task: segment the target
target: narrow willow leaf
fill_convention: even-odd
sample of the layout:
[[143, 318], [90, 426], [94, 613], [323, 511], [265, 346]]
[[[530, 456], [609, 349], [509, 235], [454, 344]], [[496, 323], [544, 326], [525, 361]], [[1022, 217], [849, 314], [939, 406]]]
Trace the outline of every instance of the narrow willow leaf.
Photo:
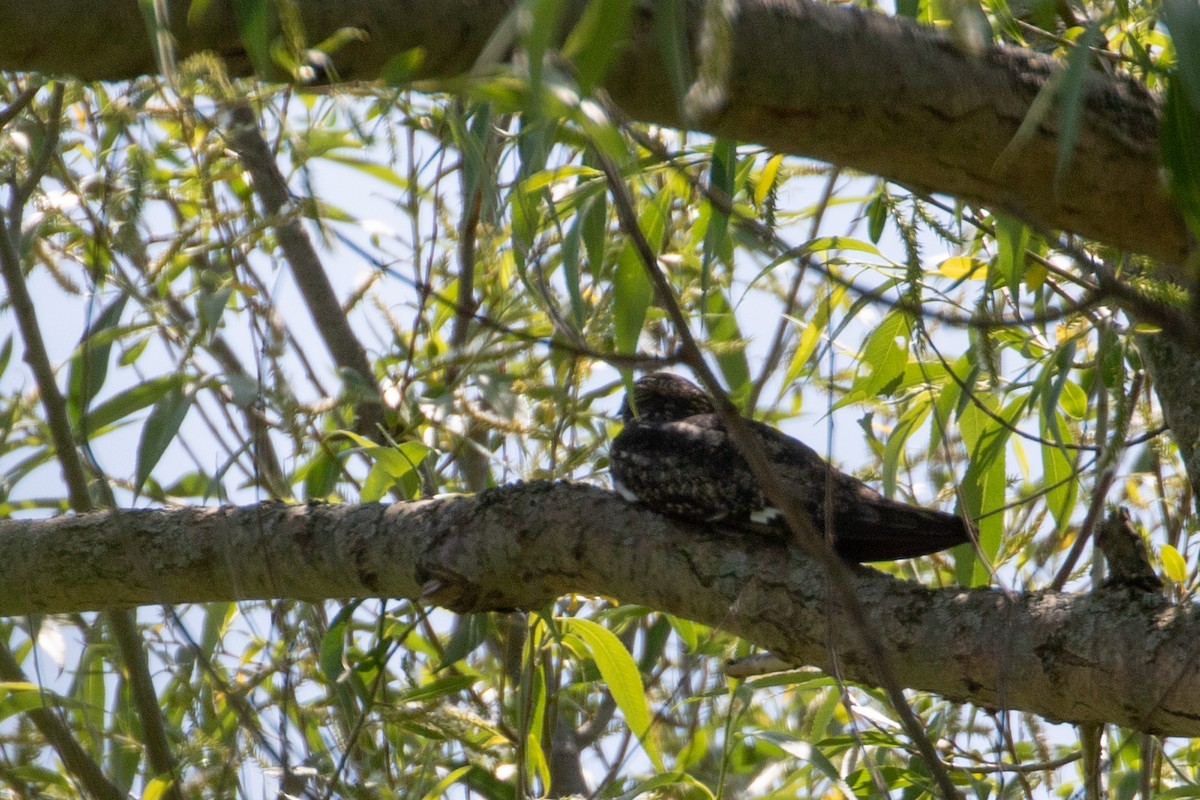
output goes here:
[[[1002, 510], [1006, 496], [1006, 448], [1011, 429], [973, 404], [969, 404], [960, 416], [960, 429], [969, 454], [968, 468], [961, 484], [960, 492], [968, 514], [975, 522], [979, 536], [979, 547], [984, 557], [993, 562], [1002, 542], [1004, 515]], [[956, 571], [959, 582], [967, 586], [983, 586], [991, 580], [986, 564], [978, 559], [974, 550], [963, 547], [956, 552]], [[996, 414], [1010, 424], [1021, 406], [1015, 403], [1003, 414]], [[981, 396], [980, 401], [985, 403], [994, 410], [994, 400], [989, 396]]]
[[182, 375], [175, 374], [149, 379], [117, 394], [92, 409], [86, 416], [86, 428], [89, 433], [94, 433], [159, 401], [170, 391], [181, 389], [186, 379]]
[[[631, 242], [626, 242], [619, 258], [613, 289], [614, 339], [616, 350], [623, 353], [635, 352], [652, 296], [652, 288], [639, 255]], [[672, 198], [671, 193], [664, 188], [653, 202], [647, 204], [639, 217], [639, 226], [645, 239], [657, 253], [665, 228], [666, 212]]]
[[441, 778], [424, 796], [424, 800], [439, 800], [449, 795], [448, 790], [466, 776], [472, 769], [472, 765], [466, 765], [450, 771]]
[[1192, 107], [1200, 110], [1200, 7], [1188, 0], [1164, 0], [1162, 7], [1163, 20], [1170, 32], [1178, 65], [1178, 74], [1182, 80]]
[[72, 420], [76, 424], [105, 383], [113, 340], [120, 333], [117, 328], [129, 294], [123, 293], [106, 307], [84, 333], [77, 350], [70, 363], [67, 394], [67, 401]]
[[261, 75], [271, 74], [273, 63], [272, 51], [271, 47], [273, 22], [271, 10], [274, 6], [266, 0], [233, 0], [234, 19], [242, 45], [253, 63], [255, 72]]
[[868, 222], [868, 237], [872, 243], [878, 244], [882, 236], [888, 217], [888, 208], [884, 201], [882, 193], [871, 200], [866, 209], [866, 214]]
[[770, 158], [757, 177], [754, 187], [754, 203], [758, 208], [762, 206], [771, 190], [775, 185], [783, 158], [783, 154], [777, 154]]
[[1200, 232], [1200, 109], [1192, 100], [1179, 75], [1168, 75], [1163, 108], [1163, 120], [1160, 130], [1160, 148], [1171, 194], [1179, 206], [1193, 234]]
[[192, 392], [179, 385], [170, 389], [155, 405], [147, 419], [137, 449], [134, 489], [139, 492], [171, 442], [175, 439], [185, 418], [193, 403]]
[[595, 198], [587, 200], [564, 237], [560, 249], [563, 267], [563, 276], [567, 291], [571, 309], [571, 320], [577, 333], [582, 332], [585, 322], [584, 303], [581, 292], [581, 274], [580, 247], [583, 235], [584, 223], [584, 215], [587, 207]]
[[652, 288], [633, 245], [627, 242], [619, 258], [613, 286], [614, 344], [618, 353], [635, 353], [652, 297]]
[[882, 468], [882, 486], [885, 497], [894, 498], [896, 490], [896, 479], [906, 446], [912, 434], [923, 425], [932, 408], [931, 398], [926, 392], [922, 398], [911, 405], [897, 422], [887, 439], [884, 449]]
[[474, 684], [480, 678], [471, 674], [450, 674], [398, 695], [398, 702], [424, 702], [460, 692]]
[[1160, 550], [1160, 556], [1162, 561], [1164, 574], [1174, 583], [1181, 586], [1185, 585], [1187, 581], [1187, 572], [1186, 561], [1177, 549], [1169, 544], [1163, 544]]
[[[1065, 531], [1075, 506], [1078, 480], [1074, 474], [1074, 467], [1064, 448], [1047, 444], [1041, 444], [1042, 462], [1047, 505], [1057, 524], [1059, 531]], [[1042, 437], [1046, 439], [1054, 439], [1049, 430], [1050, 425], [1043, 414]], [[1069, 436], [1067, 426], [1061, 423], [1057, 425], [1058, 433]]]
[[1016, 294], [1023, 277], [1026, 259], [1026, 249], [1029, 245], [1030, 237], [1029, 229], [1021, 222], [1013, 218], [1001, 216], [996, 219], [996, 233], [998, 253], [996, 260], [997, 271], [1004, 281], [1009, 290]]
[[653, 15], [659, 55], [667, 72], [675, 96], [677, 109], [683, 110], [683, 101], [692, 82], [693, 68], [690, 59], [690, 49], [687, 42], [687, 11], [684, 0], [659, 0], [655, 3]]
[[1084, 82], [1090, 73], [1093, 56], [1091, 49], [1100, 42], [1101, 34], [1098, 21], [1088, 25], [1067, 56], [1067, 66], [1062, 75], [1058, 93], [1060, 126], [1055, 180], [1058, 185], [1071, 166], [1079, 133], [1079, 121], [1084, 103], [1085, 91]]
[[602, 82], [627, 37], [634, 0], [590, 0], [580, 19], [568, 36], [562, 48], [562, 53], [574, 62], [576, 80], [582, 93], [587, 94]]
[[586, 646], [618, 707], [622, 712], [630, 728], [658, 770], [663, 770], [663, 762], [650, 733], [651, 717], [645, 695], [645, 689], [633, 658], [614, 633], [593, 621], [576, 617], [555, 618], [564, 631], [577, 635]]
[[746, 353], [746, 340], [742, 335], [733, 309], [723, 292], [719, 290], [709, 291], [706, 304], [705, 324], [708, 332], [710, 346], [714, 353], [721, 371], [736, 397], [740, 388], [747, 387], [750, 381], [750, 370]]

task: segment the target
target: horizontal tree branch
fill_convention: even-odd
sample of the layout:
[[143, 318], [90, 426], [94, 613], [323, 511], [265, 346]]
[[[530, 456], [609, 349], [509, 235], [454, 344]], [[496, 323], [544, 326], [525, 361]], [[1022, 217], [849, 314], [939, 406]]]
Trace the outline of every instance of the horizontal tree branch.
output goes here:
[[[662, 61], [650, 3], [637, 6], [626, 50], [615, 62], [605, 86], [619, 105], [635, 119], [711, 133], [878, 174], [921, 191], [943, 193], [1018, 216], [1045, 228], [1065, 230], [1177, 264], [1192, 244], [1181, 216], [1162, 188], [1158, 139], [1159, 101], [1134, 81], [1092, 71], [1084, 81], [1077, 139], [1069, 165], [1059, 162], [1058, 101], [1022, 142], [1016, 136], [1038, 94], [1063, 68], [1055, 59], [1015, 48], [988, 48], [978, 55], [965, 52], [940, 31], [876, 13], [797, 0], [742, 0], [733, 21], [731, 62], [724, 99], [698, 118], [685, 116]], [[446, 79], [470, 70], [511, 9], [513, 0], [299, 0], [296, 5], [309, 41], [316, 43], [342, 28], [356, 28], [364, 35], [333, 53], [334, 75], [342, 81], [377, 79], [395, 56], [412, 51], [421, 55], [412, 79]], [[87, 79], [121, 79], [157, 72], [150, 34], [136, 4], [114, 0], [0, 1], [0, 69], [64, 73]], [[189, 0], [170, 0], [169, 15], [180, 58], [205, 50], [221, 54], [234, 74], [248, 74], [252, 65], [239, 39], [231, 0], [207, 2], [202, 13]], [[687, 0], [684, 17], [695, 62], [704, 17], [702, 0]], [[573, 19], [584, 5], [575, 1], [566, 16]]]
[[[723, 628], [792, 662], [831, 669], [828, 642], [836, 652], [840, 674], [851, 680], [873, 684], [868, 661], [838, 611], [829, 605], [820, 568], [795, 548], [748, 533], [727, 532], [668, 519], [592, 486], [532, 482], [482, 493], [390, 505], [286, 505], [117, 512], [45, 520], [0, 522], [0, 614], [59, 613], [111, 607], [287, 597], [310, 601], [361, 596], [420, 598], [432, 585], [437, 603], [459, 611], [540, 607], [567, 592], [610, 596]], [[856, 589], [903, 685], [986, 707], [1017, 709], [1076, 724], [1109, 722], [1164, 735], [1200, 736], [1200, 612], [1195, 605], [1170, 606], [1159, 596], [1118, 590], [1086, 594], [1037, 593], [1009, 596], [994, 590], [931, 589], [863, 567], [855, 571]]]

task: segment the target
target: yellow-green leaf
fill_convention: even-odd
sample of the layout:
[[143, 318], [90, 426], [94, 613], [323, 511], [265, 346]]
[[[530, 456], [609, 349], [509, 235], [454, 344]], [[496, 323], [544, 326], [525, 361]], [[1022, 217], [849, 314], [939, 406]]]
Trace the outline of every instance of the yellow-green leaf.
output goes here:
[[756, 206], [762, 206], [770, 190], [774, 184], [783, 158], [783, 154], [776, 154], [767, 163], [759, 175], [754, 191], [754, 202]]
[[585, 644], [618, 707], [622, 712], [630, 728], [657, 769], [663, 770], [663, 762], [650, 735], [651, 718], [645, 696], [644, 686], [633, 658], [620, 641], [613, 633], [596, 622], [578, 617], [555, 618], [565, 632], [574, 633]]
[[469, 764], [453, 770], [440, 779], [436, 785], [428, 792], [424, 796], [425, 800], [435, 800], [446, 796], [447, 790], [465, 776], [474, 768]]
[[942, 261], [938, 266], [938, 271], [943, 275], [954, 280], [965, 279], [975, 280], [982, 279], [986, 276], [986, 263], [978, 259], [965, 256], [955, 256]]
[[168, 791], [174, 783], [173, 779], [165, 777], [157, 777], [146, 783], [141, 798], [144, 800], [160, 800], [167, 795]]
[[1171, 581], [1179, 585], [1185, 584], [1187, 579], [1187, 569], [1185, 560], [1178, 550], [1170, 544], [1163, 544], [1160, 553], [1164, 572]]

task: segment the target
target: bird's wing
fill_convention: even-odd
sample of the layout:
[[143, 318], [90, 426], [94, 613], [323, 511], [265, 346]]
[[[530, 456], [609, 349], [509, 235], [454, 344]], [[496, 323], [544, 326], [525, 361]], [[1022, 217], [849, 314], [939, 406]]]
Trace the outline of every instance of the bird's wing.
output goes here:
[[[814, 450], [803, 443], [767, 425], [751, 423], [779, 478], [795, 499], [809, 514], [817, 530], [824, 531], [828, 521], [832, 521], [834, 546], [839, 554], [852, 561], [892, 560], [927, 554], [969, 541], [971, 535], [961, 518], [940, 511], [913, 506], [888, 499], [859, 480], [827, 464]], [[831, 514], [826, 513], [827, 499]]]
[[747, 466], [722, 429], [706, 418], [713, 415], [701, 415], [678, 421], [647, 423], [634, 419], [627, 424], [613, 442], [610, 452], [613, 475], [626, 497], [631, 496], [660, 511], [703, 521], [746, 518], [764, 506], [761, 493]]

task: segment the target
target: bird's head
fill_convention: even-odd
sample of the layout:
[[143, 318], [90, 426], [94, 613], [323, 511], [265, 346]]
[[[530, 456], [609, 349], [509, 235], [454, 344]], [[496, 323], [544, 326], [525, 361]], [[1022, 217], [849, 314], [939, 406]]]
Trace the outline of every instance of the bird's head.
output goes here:
[[635, 418], [645, 421], [667, 421], [678, 420], [699, 414], [714, 413], [714, 407], [709, 397], [698, 387], [683, 377], [665, 372], [654, 372], [635, 381], [632, 405], [628, 393], [623, 401], [620, 412], [622, 420], [625, 424]]

